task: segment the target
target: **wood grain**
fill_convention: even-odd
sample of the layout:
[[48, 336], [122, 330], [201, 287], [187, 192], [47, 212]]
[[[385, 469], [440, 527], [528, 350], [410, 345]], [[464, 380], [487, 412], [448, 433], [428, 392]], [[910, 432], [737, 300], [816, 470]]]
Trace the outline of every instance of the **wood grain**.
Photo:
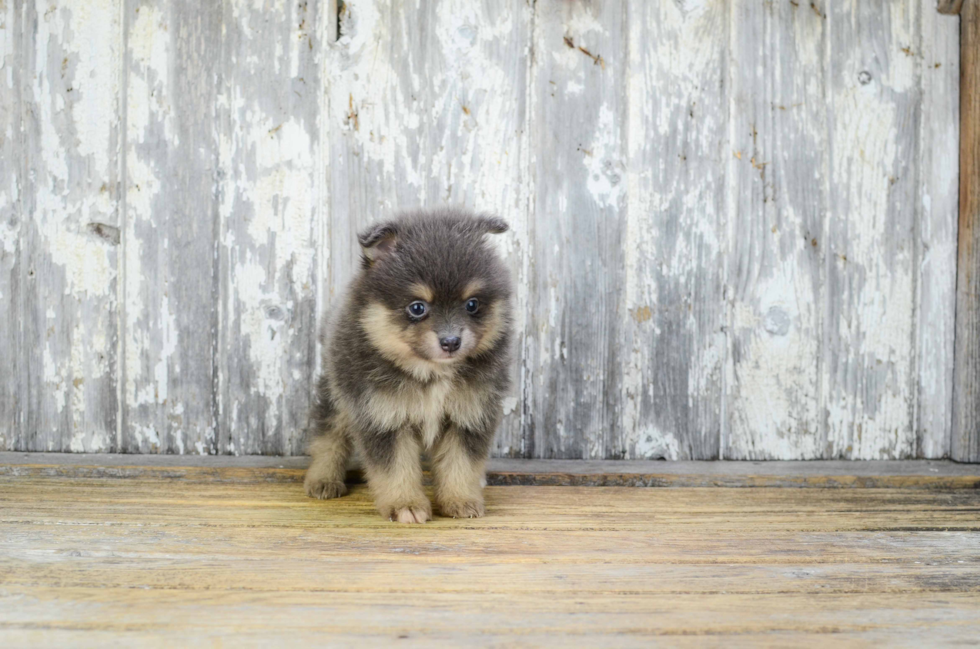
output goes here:
[[829, 203], [823, 233], [814, 235], [811, 244], [824, 252], [825, 270], [822, 396], [826, 435], [825, 457], [857, 459], [914, 457], [916, 448], [914, 384], [916, 243], [915, 228], [917, 125], [916, 53], [917, 13], [911, 4], [884, 3], [881, 7], [858, 1], [828, 3], [826, 20], [830, 23], [830, 168], [827, 180]]
[[[975, 411], [975, 287], [968, 260], [956, 276], [958, 22], [926, 2], [745, 2], [741, 0], [470, 2], [191, 3], [184, 0], [86, 0], [40, 4], [16, 0], [0, 8], [0, 300], [0, 408], [0, 449], [219, 454], [302, 453], [312, 379], [318, 367], [317, 320], [333, 311], [357, 263], [356, 231], [401, 209], [451, 202], [501, 214], [513, 229], [495, 240], [516, 279], [516, 363], [494, 454], [502, 457], [728, 459], [980, 457]], [[963, 213], [960, 259], [972, 259], [970, 215]], [[959, 416], [952, 434], [956, 348]]]
[[980, 462], [980, 223], [980, 197], [976, 191], [980, 180], [980, 9], [974, 1], [965, 4], [961, 14], [960, 161], [958, 259], [956, 302], [955, 365], [952, 442], [951, 457], [961, 461]]
[[624, 93], [626, 77], [626, 16], [621, 2], [564, 2], [558, 0], [536, 2], [532, 43], [534, 57], [529, 84], [530, 106], [528, 125], [533, 156], [531, 168], [534, 189], [529, 220], [531, 226], [529, 319], [526, 334], [528, 382], [528, 440], [534, 457], [596, 458], [624, 456], [626, 452], [621, 437], [622, 387], [624, 350], [619, 342], [626, 320], [623, 279], [625, 268], [624, 231], [626, 142], [622, 115], [626, 108]]
[[621, 313], [623, 380], [620, 403], [624, 457], [679, 459], [717, 459], [723, 419], [723, 376], [726, 351], [724, 293], [725, 165], [729, 154], [727, 109], [729, 94], [724, 63], [729, 45], [721, 39], [704, 39], [705, 34], [723, 32], [728, 15], [724, 3], [689, 4], [636, 2], [627, 4], [629, 49], [627, 133], [628, 148], [625, 253], [626, 310]]
[[217, 292], [221, 297], [216, 356], [217, 388], [217, 451], [236, 454], [302, 454], [316, 353], [317, 231], [322, 201], [316, 176], [320, 150], [320, 98], [323, 87], [320, 61], [322, 22], [331, 19], [317, 3], [281, 1], [260, 6], [224, 3], [220, 34], [219, 91], [214, 98], [217, 121], [218, 165], [216, 184], [218, 208]]
[[215, 390], [217, 378], [215, 364], [216, 339], [219, 311], [215, 260], [218, 241], [218, 143], [215, 118], [219, 58], [216, 48], [222, 25], [220, 6], [180, 0], [131, 1], [126, 4], [125, 104], [126, 108], [126, 221], [123, 235], [124, 365], [122, 451], [134, 453], [212, 453], [217, 451]]
[[950, 251], [957, 246], [958, 192], [958, 159], [951, 153], [958, 149], [960, 133], [960, 76], [960, 38], [959, 19], [938, 14], [926, 3], [921, 3], [921, 55], [915, 58], [918, 66], [921, 102], [919, 121], [917, 211], [917, 267], [915, 308], [917, 333], [915, 352], [917, 366], [916, 457], [949, 456], [952, 418], [956, 291], [956, 258]]
[[975, 559], [980, 491], [939, 492], [895, 490], [674, 489], [492, 487], [487, 490], [488, 516], [466, 521], [439, 518], [424, 526], [402, 527], [377, 518], [363, 486], [342, 499], [320, 502], [305, 498], [299, 483], [275, 484], [0, 476], [0, 636], [6, 644], [142, 644], [174, 641], [182, 644], [257, 643], [288, 637], [314, 640], [327, 632], [337, 644], [386, 644], [399, 638], [429, 645], [547, 644], [640, 646], [659, 639], [769, 644], [967, 642], [979, 632], [980, 581]]
[[8, 369], [0, 375], [0, 410], [4, 415], [0, 420], [0, 449], [25, 448], [27, 436], [24, 432], [25, 414], [20, 397], [23, 384], [22, 373], [20, 303], [25, 278], [21, 268], [21, 249], [22, 209], [19, 189], [26, 174], [25, 160], [21, 155], [24, 144], [21, 134], [21, 125], [23, 81], [21, 64], [23, 32], [20, 28], [20, 16], [14, 3], [6, 3], [0, 10], [0, 59], [8, 76], [5, 80], [0, 80], [0, 179], [6, 179], [0, 186], [0, 301], [5, 307], [0, 314], [0, 366]]
[[730, 151], [726, 151], [730, 194], [727, 266], [729, 349], [725, 402], [728, 415], [722, 453], [728, 459], [812, 459], [824, 456], [820, 395], [824, 247], [819, 244], [827, 212], [830, 154], [826, 101], [829, 81], [826, 55], [829, 36], [826, 16], [802, 4], [739, 2], [731, 3], [731, 54]]
[[18, 196], [19, 250], [18, 337], [2, 343], [20, 353], [17, 406], [22, 434], [10, 444], [13, 448], [83, 452], [117, 450], [117, 264], [120, 220], [119, 155], [121, 136], [119, 81], [123, 33], [119, 19], [119, 1], [82, 6], [68, 1], [38, 4], [12, 3], [21, 20], [9, 26], [19, 32], [19, 63], [20, 96], [19, 158], [23, 165], [19, 176], [3, 179], [4, 191]]

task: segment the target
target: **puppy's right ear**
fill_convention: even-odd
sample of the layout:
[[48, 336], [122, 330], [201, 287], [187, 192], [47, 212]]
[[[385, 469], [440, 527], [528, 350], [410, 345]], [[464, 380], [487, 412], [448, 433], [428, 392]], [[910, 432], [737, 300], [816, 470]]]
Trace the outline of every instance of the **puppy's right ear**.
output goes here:
[[398, 233], [394, 223], [380, 223], [369, 227], [357, 236], [362, 249], [362, 253], [365, 265], [369, 267], [378, 259], [385, 255], [392, 253], [396, 249]]
[[490, 234], [501, 234], [505, 232], [510, 228], [506, 221], [497, 216], [484, 214], [476, 217], [478, 224], [483, 231]]

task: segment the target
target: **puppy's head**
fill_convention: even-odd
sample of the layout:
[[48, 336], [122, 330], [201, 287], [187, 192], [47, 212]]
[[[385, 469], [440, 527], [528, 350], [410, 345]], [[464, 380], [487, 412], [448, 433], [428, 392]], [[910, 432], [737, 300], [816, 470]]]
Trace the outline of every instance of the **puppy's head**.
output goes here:
[[363, 256], [361, 324], [373, 346], [399, 366], [421, 377], [429, 376], [440, 367], [448, 367], [493, 349], [504, 335], [508, 320], [510, 287], [508, 273], [487, 241], [487, 235], [505, 232], [509, 226], [501, 219], [489, 216], [475, 216], [456, 211], [410, 213], [396, 220], [372, 226], [359, 235]]

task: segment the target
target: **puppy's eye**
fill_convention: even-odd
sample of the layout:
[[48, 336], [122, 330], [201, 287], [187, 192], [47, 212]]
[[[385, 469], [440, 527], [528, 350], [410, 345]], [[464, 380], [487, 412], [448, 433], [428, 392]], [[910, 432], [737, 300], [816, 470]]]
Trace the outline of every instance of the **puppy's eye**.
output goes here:
[[475, 314], [479, 309], [479, 301], [475, 298], [470, 298], [465, 304], [465, 308], [467, 312], [471, 314]]
[[410, 316], [415, 319], [420, 319], [426, 315], [428, 310], [428, 307], [426, 303], [422, 301], [415, 301], [408, 305], [407, 311]]

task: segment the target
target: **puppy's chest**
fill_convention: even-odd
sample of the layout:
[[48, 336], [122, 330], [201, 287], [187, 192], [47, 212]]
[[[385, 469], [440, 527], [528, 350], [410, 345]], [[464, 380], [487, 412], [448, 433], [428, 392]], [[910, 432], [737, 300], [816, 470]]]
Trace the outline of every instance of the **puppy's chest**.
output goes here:
[[394, 394], [390, 394], [377, 405], [388, 410], [386, 418], [393, 424], [407, 424], [416, 427], [421, 435], [423, 446], [428, 449], [437, 441], [443, 429], [447, 416], [454, 422], [465, 424], [469, 414], [479, 410], [479, 398], [473, 391], [447, 380], [434, 382], [422, 387], [415, 387], [411, 389], [403, 389]]
[[419, 398], [418, 405], [411, 414], [412, 421], [419, 427], [424, 448], [430, 448], [440, 436], [447, 411], [447, 405], [453, 396], [452, 383], [441, 381], [433, 384], [424, 389], [419, 391]]

